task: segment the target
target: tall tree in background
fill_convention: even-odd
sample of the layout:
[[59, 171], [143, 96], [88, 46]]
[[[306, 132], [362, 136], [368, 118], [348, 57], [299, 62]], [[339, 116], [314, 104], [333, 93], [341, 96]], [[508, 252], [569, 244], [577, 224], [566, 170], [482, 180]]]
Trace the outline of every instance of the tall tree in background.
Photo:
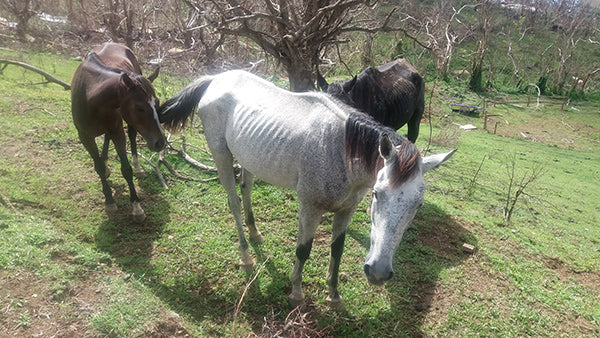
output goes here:
[[461, 12], [468, 7], [472, 7], [475, 5], [464, 5], [457, 9], [452, 1], [442, 0], [433, 4], [423, 5], [418, 2], [413, 1], [412, 6], [407, 6], [403, 14], [406, 19], [410, 23], [410, 27], [404, 28], [411, 31], [415, 36], [424, 34], [426, 37], [419, 44], [428, 50], [435, 61], [436, 68], [439, 78], [446, 78], [452, 58], [455, 53], [455, 49], [465, 40], [472, 36], [472, 30], [460, 16]]
[[470, 76], [469, 87], [473, 91], [478, 92], [483, 91], [484, 87], [483, 80], [483, 65], [485, 56], [486, 56], [489, 44], [489, 38], [492, 26], [491, 19], [492, 21], [492, 4], [490, 0], [482, 0], [475, 8], [477, 12], [477, 21], [475, 31], [477, 41], [475, 49], [473, 52], [471, 78]]
[[315, 67], [324, 48], [333, 44], [339, 43], [338, 37], [344, 32], [357, 31], [373, 32], [387, 27], [387, 19], [377, 26], [363, 13], [373, 10], [377, 1], [361, 0], [332, 1], [328, 0], [297, 0], [259, 1], [215, 0], [210, 1], [186, 0], [202, 11], [205, 19], [213, 29], [224, 34], [249, 38], [257, 44], [266, 52], [282, 63], [288, 73], [291, 91], [304, 91], [313, 89], [316, 76]]
[[[591, 43], [594, 42], [590, 39], [598, 28], [599, 20], [598, 14], [590, 9], [590, 7], [582, 4], [578, 1], [572, 0], [563, 0], [554, 4], [550, 13], [551, 29], [555, 31], [558, 35], [556, 43], [556, 50], [558, 63], [558, 67], [555, 67], [553, 73], [556, 83], [556, 89], [559, 93], [563, 92], [570, 74], [574, 77], [575, 83], [573, 87], [576, 87], [579, 80], [579, 76], [584, 76], [578, 72], [586, 72], [582, 69], [576, 70], [575, 67], [579, 64], [585, 67], [581, 68], [589, 68], [585, 63], [578, 63], [573, 61], [574, 53], [580, 44]], [[599, 65], [593, 65], [594, 70]]]

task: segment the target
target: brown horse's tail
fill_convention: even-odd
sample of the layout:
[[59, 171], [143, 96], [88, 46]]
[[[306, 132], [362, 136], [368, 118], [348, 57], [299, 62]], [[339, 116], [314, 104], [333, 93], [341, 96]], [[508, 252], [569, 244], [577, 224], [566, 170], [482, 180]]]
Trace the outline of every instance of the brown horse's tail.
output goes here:
[[159, 120], [167, 129], [174, 131], [179, 130], [184, 128], [188, 119], [195, 112], [204, 93], [214, 78], [210, 76], [206, 76], [198, 79], [188, 85], [166, 101], [165, 103], [161, 105], [158, 112]]

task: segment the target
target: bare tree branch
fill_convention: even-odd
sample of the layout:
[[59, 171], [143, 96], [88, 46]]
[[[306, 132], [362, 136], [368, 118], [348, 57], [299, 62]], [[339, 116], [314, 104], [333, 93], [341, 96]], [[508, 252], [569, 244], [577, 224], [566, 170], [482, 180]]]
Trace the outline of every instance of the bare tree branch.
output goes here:
[[5, 65], [2, 70], [9, 64], [16, 65], [39, 74], [45, 77], [48, 82], [55, 83], [61, 86], [66, 90], [70, 90], [71, 87], [70, 84], [63, 81], [55, 77], [51, 74], [34, 66], [22, 62], [3, 59], [0, 59], [0, 63]]

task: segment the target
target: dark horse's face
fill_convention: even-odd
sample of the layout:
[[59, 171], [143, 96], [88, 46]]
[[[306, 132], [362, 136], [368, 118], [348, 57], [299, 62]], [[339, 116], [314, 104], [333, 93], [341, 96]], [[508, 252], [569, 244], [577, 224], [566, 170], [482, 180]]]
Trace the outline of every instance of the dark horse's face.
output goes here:
[[157, 113], [159, 105], [159, 100], [156, 96], [151, 84], [147, 79], [140, 75], [133, 78], [126, 74], [122, 74], [121, 79], [122, 83], [127, 89], [121, 103], [120, 109], [123, 119], [132, 127], [146, 139], [149, 148], [153, 151], [159, 151], [163, 149], [166, 144], [165, 137], [159, 121]]

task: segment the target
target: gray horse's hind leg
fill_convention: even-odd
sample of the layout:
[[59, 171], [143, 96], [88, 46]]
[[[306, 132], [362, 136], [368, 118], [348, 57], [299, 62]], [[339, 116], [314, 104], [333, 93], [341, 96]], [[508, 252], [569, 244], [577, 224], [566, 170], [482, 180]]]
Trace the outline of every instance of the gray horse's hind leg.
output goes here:
[[248, 272], [252, 272], [254, 265], [254, 261], [248, 250], [249, 246], [244, 234], [241, 212], [241, 201], [236, 189], [235, 174], [233, 168], [233, 159], [231, 153], [227, 150], [224, 151], [210, 148], [217, 166], [219, 179], [227, 194], [228, 198], [228, 205], [235, 219], [239, 240], [239, 248], [241, 256], [240, 268]]
[[315, 232], [318, 225], [321, 220], [324, 210], [320, 210], [307, 206], [300, 202], [299, 221], [298, 236], [296, 250], [296, 260], [290, 276], [292, 287], [292, 291], [289, 297], [290, 304], [294, 307], [298, 306], [304, 303], [304, 294], [302, 290], [302, 272], [305, 262], [309, 258]]
[[250, 239], [254, 241], [262, 242], [264, 239], [262, 235], [258, 230], [256, 226], [251, 203], [251, 192], [253, 187], [254, 179], [254, 175], [246, 169], [242, 168], [240, 181], [240, 190], [241, 190], [243, 206], [245, 218], [245, 224], [248, 226]]

